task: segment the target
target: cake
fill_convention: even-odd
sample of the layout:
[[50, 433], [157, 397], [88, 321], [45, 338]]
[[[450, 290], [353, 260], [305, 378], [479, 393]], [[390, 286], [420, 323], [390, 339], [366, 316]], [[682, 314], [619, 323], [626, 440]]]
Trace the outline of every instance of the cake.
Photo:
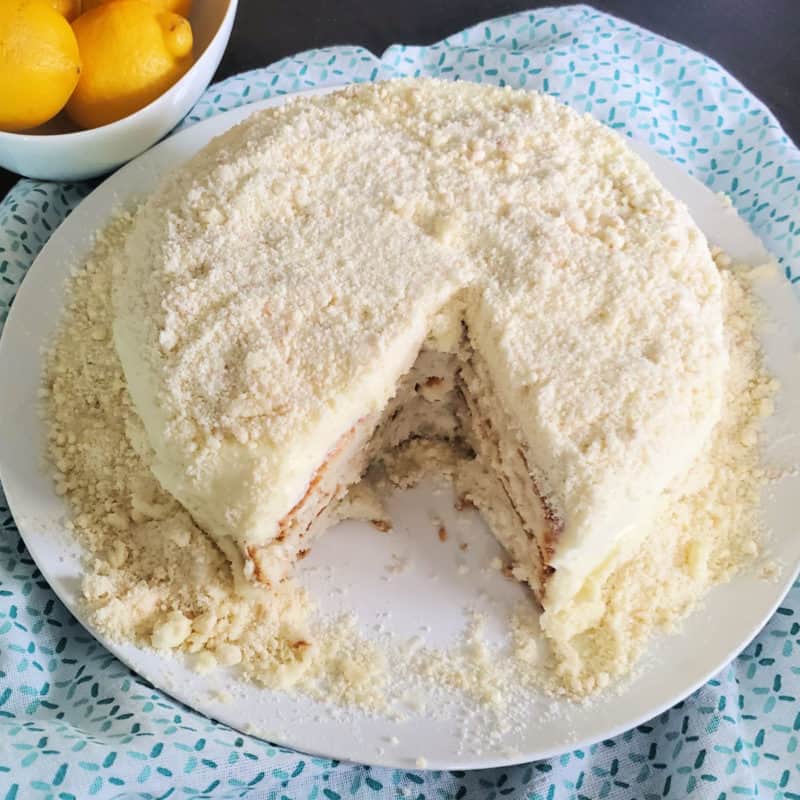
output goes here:
[[704, 238], [688, 214], [617, 134], [539, 93], [433, 80], [403, 80], [347, 88], [325, 96], [301, 97], [249, 117], [174, 171], [139, 208], [113, 279], [114, 341], [144, 434], [141, 449], [160, 485], [180, 502], [230, 559], [243, 591], [275, 586], [328, 526], [370, 465], [389, 454], [429, 445], [446, 447], [471, 466], [475, 487], [465, 489], [509, 554], [515, 576], [529, 584], [543, 608], [542, 627], [554, 640], [566, 641], [595, 624], [604, 611], [602, 584], [615, 565], [635, 551], [662, 507], [665, 489], [690, 467], [720, 417], [726, 369], [721, 281]]

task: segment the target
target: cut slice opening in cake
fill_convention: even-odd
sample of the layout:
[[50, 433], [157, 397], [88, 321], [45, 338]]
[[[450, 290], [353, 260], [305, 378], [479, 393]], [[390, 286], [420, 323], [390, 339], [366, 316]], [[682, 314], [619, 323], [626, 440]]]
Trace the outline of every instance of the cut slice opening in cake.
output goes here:
[[[549, 563], [561, 525], [541, 495], [529, 466], [529, 456], [520, 434], [492, 388], [484, 360], [471, 345], [466, 324], [462, 323], [460, 340], [452, 350], [440, 350], [429, 340], [421, 349], [410, 370], [399, 380], [395, 394], [381, 414], [362, 417], [338, 440], [311, 477], [303, 495], [280, 521], [277, 536], [263, 545], [245, 545], [245, 576], [267, 585], [284, 577], [295, 561], [304, 557], [313, 541], [335, 521], [353, 516], [347, 494], [371, 471], [380, 473], [397, 485], [410, 486], [424, 475], [440, 477], [444, 472], [453, 480], [458, 497], [476, 507], [511, 558], [513, 576], [530, 585], [539, 601], [543, 600], [547, 579], [553, 570]], [[381, 530], [391, 524], [382, 518], [373, 520]]]

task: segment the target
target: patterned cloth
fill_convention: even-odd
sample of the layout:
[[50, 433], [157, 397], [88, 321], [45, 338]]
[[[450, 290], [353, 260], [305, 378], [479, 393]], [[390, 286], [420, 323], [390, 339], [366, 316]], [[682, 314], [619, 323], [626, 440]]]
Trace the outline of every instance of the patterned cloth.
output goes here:
[[[177, 704], [135, 676], [88, 635], [52, 594], [23, 546], [7, 508], [0, 510], [0, 798], [315, 798], [335, 800], [341, 797], [480, 798], [725, 798], [753, 796], [800, 800], [800, 585], [796, 586], [757, 640], [716, 678], [671, 711], [617, 738], [540, 763], [474, 772], [417, 772], [372, 768], [303, 756], [236, 733]], [[518, 14], [481, 24], [429, 47], [392, 46], [380, 59], [360, 48], [340, 47], [311, 51], [224, 81], [208, 90], [183, 125], [270, 95], [316, 86], [405, 75], [434, 75], [539, 89], [594, 115], [622, 134], [644, 140], [716, 190], [729, 193], [736, 207], [780, 260], [787, 278], [800, 288], [800, 155], [768, 110], [721, 67], [700, 54], [587, 7], [577, 6]], [[21, 181], [0, 206], [0, 325], [30, 262], [52, 231], [91, 187]]]

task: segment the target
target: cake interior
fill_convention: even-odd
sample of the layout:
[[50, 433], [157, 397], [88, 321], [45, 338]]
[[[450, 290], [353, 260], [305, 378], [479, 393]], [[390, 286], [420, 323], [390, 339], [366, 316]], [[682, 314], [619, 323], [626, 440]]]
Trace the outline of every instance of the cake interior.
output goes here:
[[[483, 360], [471, 345], [465, 325], [458, 343], [451, 351], [438, 349], [431, 341], [425, 343], [410, 370], [400, 380], [395, 395], [380, 415], [362, 417], [335, 445], [310, 480], [306, 493], [281, 521], [278, 537], [261, 547], [247, 547], [245, 573], [263, 583], [279, 580], [295, 559], [304, 557], [314, 539], [336, 520], [365, 514], [355, 510], [359, 483], [367, 473], [384, 475], [400, 487], [414, 484], [423, 474], [448, 475], [454, 482], [459, 502], [475, 506], [511, 557], [513, 576], [528, 583], [541, 603], [550, 569], [549, 564], [560, 529], [560, 522], [547, 507], [530, 472], [526, 444], [493, 390]], [[386, 530], [392, 523], [378, 514], [370, 520], [378, 527]]]

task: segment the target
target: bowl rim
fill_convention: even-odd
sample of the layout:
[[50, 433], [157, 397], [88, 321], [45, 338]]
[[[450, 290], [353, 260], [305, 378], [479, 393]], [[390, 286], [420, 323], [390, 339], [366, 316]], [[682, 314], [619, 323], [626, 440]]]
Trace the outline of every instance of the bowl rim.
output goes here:
[[160, 95], [135, 112], [105, 125], [71, 132], [48, 134], [20, 133], [0, 130], [0, 140], [5, 139], [20, 142], [50, 142], [63, 143], [67, 141], [73, 142], [83, 137], [88, 138], [98, 135], [115, 127], [127, 124], [141, 117], [153, 107], [175, 92], [183, 85], [189, 82], [190, 78], [202, 61], [206, 60], [213, 44], [217, 42], [227, 24], [235, 15], [238, 5], [238, 0], [224, 0], [227, 4], [225, 12], [216, 31], [193, 64], [179, 80]]

